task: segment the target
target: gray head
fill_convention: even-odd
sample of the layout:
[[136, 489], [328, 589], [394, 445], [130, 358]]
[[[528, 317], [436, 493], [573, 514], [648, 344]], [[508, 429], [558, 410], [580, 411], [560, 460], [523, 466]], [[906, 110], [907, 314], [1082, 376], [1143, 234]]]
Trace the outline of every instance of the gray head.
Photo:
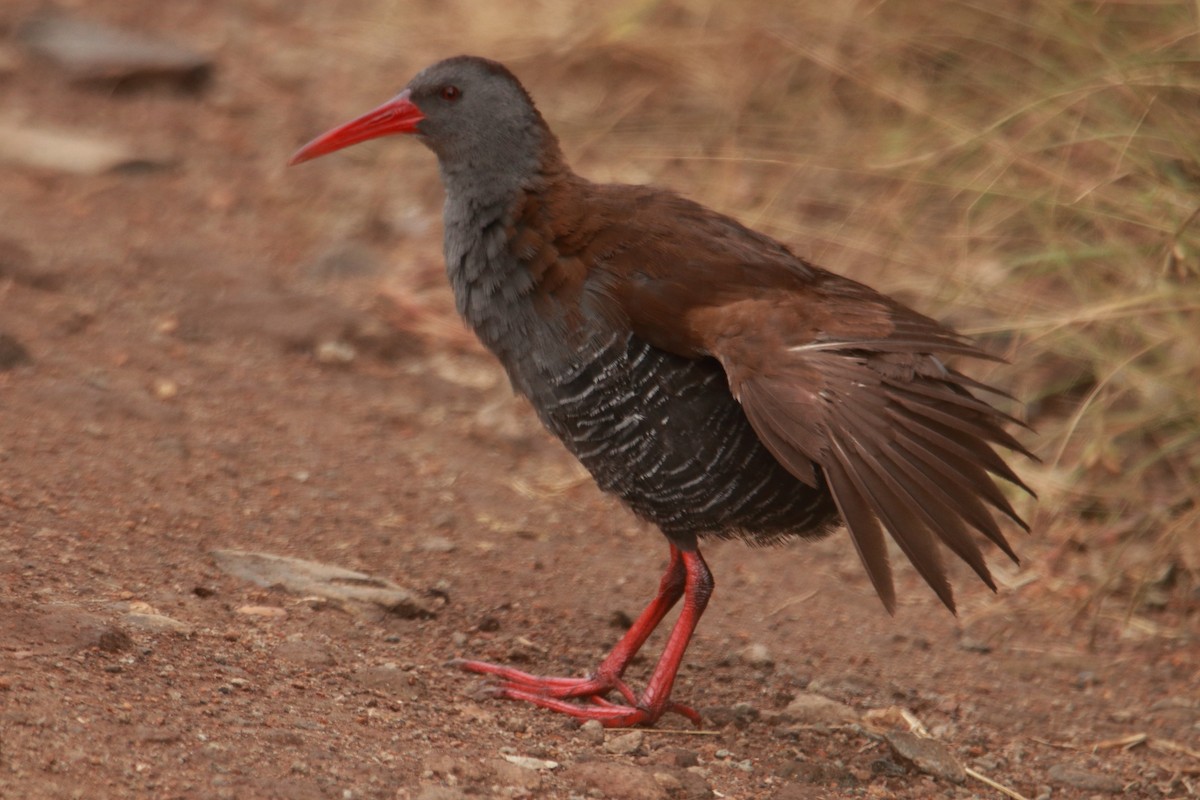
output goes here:
[[557, 143], [525, 89], [509, 70], [497, 62], [473, 56], [460, 56], [439, 62], [419, 72], [398, 96], [364, 115], [324, 134], [298, 150], [289, 163], [296, 164], [366, 140], [393, 134], [414, 134], [437, 155], [446, 178], [469, 172], [477, 182], [531, 174], [545, 157], [558, 155]]
[[512, 73], [498, 62], [470, 56], [461, 56], [439, 62], [421, 71], [408, 84], [410, 99], [425, 117], [417, 126], [416, 134], [446, 165], [466, 162], [479, 166], [524, 155], [538, 156], [545, 140], [552, 137], [529, 95]]

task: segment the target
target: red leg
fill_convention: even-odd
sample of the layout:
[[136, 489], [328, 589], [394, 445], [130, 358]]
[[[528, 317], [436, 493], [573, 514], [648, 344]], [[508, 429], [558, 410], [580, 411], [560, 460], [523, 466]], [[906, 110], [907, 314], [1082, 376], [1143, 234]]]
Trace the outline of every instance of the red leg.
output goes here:
[[[497, 676], [501, 682], [494, 689], [495, 696], [529, 702], [583, 719], [597, 719], [609, 727], [623, 727], [641, 724], [651, 724], [667, 711], [680, 713], [699, 725], [700, 716], [692, 708], [668, 702], [675, 677], [691, 637], [712, 592], [712, 577], [699, 551], [683, 551], [671, 543], [671, 559], [656, 596], [592, 675], [586, 678], [565, 678], [538, 676], [498, 665], [475, 661], [457, 661], [457, 665], [469, 671]], [[683, 608], [647, 686], [639, 699], [623, 681], [622, 677], [630, 661], [664, 617], [682, 595], [684, 599]], [[615, 689], [622, 695], [628, 705], [609, 703], [603, 696]], [[571, 698], [587, 698], [593, 705], [581, 705], [566, 701]]]

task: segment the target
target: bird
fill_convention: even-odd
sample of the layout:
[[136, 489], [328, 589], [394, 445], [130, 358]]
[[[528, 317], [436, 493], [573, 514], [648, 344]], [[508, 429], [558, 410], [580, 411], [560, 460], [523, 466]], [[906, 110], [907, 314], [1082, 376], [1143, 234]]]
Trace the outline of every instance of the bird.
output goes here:
[[[1001, 489], [1001, 480], [1034, 495], [997, 449], [1036, 458], [1008, 429], [1021, 423], [987, 398], [1011, 396], [950, 366], [952, 357], [998, 360], [965, 336], [870, 287], [812, 264], [772, 238], [664, 188], [592, 182], [572, 171], [554, 134], [515, 74], [499, 62], [465, 54], [428, 65], [390, 101], [305, 143], [288, 161], [292, 166], [377, 137], [410, 134], [435, 153], [444, 190], [444, 257], [458, 313], [504, 368], [515, 391], [527, 398], [543, 425], [582, 463], [602, 490], [616, 496], [666, 537], [670, 556], [656, 594], [594, 671], [582, 677], [543, 676], [484, 661], [457, 659], [459, 668], [489, 677], [492, 694], [614, 727], [652, 726], [668, 711], [702, 725], [696, 709], [671, 699], [677, 672], [715, 585], [699, 546], [704, 538], [738, 539], [761, 545], [824, 537], [843, 525], [886, 611], [895, 613], [896, 599], [885, 530], [950, 612], [956, 609], [941, 550], [947, 547], [995, 591], [996, 585], [979, 545], [987, 539], [1015, 562], [1019, 560], [997, 521], [1005, 517], [1027, 532], [1029, 528]], [[682, 607], [642, 691], [634, 692], [624, 673], [651, 634], [681, 599]]]

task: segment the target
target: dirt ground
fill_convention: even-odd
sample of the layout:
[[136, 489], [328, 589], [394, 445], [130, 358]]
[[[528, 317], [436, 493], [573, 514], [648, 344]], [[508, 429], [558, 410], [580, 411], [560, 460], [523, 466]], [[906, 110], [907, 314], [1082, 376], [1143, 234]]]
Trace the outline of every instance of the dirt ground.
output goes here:
[[[898, 570], [902, 606], [894, 619], [884, 613], [844, 536], [770, 551], [717, 542], [705, 549], [718, 585], [675, 692], [706, 715], [703, 733], [670, 716], [655, 731], [599, 734], [545, 712], [487, 698], [478, 679], [445, 666], [452, 657], [482, 657], [552, 674], [585, 674], [651, 596], [667, 558], [664, 540], [594, 488], [453, 318], [440, 264], [440, 198], [433, 158], [413, 142], [393, 142], [286, 171], [284, 160], [304, 139], [386, 97], [434, 53], [435, 42], [387, 62], [317, 33], [325, 19], [314, 9], [297, 25], [284, 4], [125, 4], [104, 18], [218, 54], [214, 78], [202, 90], [77, 86], [59, 69], [14, 50], [0, 79], [0, 110], [42, 124], [115, 136], [168, 163], [83, 176], [0, 163], [0, 617], [0, 797], [445, 798], [472, 797], [1004, 797], [974, 776], [905, 759], [882, 734], [919, 721], [958, 763], [1027, 798], [1190, 797], [1200, 793], [1200, 653], [1195, 602], [1168, 604], [1135, 624], [1085, 603], [1095, 587], [1080, 581], [1088, 529], [1065, 520], [1017, 538], [1022, 568], [996, 563], [1003, 587], [995, 597], [958, 569], [959, 617], [948, 615], [908, 568]], [[413, 590], [426, 613], [388, 613], [251, 583], [219, 569], [213, 550], [260, 551], [354, 569]], [[40, 5], [19, 0], [0, 9], [0, 33], [11, 33]], [[644, 677], [661, 636], [635, 668]]]

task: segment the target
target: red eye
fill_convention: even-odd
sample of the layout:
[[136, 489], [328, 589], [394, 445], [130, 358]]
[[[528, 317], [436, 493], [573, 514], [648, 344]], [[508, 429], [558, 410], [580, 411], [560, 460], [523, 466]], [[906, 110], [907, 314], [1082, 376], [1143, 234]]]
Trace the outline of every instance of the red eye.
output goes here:
[[457, 86], [451, 85], [447, 85], [441, 88], [440, 93], [441, 98], [448, 101], [455, 101], [461, 97], [461, 91]]

